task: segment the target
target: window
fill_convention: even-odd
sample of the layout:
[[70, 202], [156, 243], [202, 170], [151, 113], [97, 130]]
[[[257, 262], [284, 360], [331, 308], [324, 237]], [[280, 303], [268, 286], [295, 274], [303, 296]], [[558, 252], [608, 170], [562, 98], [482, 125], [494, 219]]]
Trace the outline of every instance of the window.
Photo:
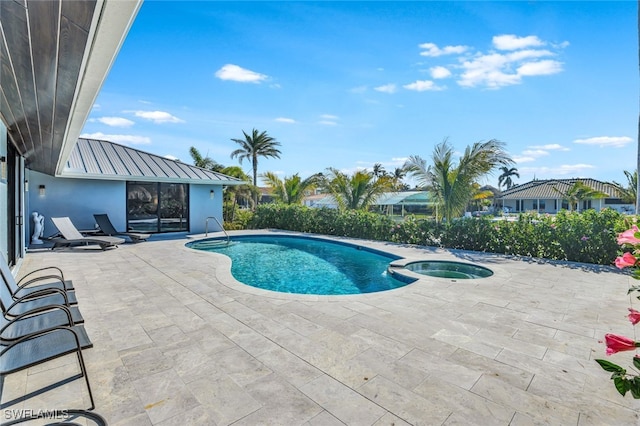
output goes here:
[[134, 182], [127, 182], [127, 230], [142, 232], [169, 232], [188, 231], [189, 227], [188, 218], [188, 184], [176, 183]]
[[[625, 204], [622, 199], [618, 198], [606, 198], [604, 201], [605, 206], [606, 205], [613, 204]], [[629, 203], [627, 204], [631, 204], [633, 203]]]
[[546, 204], [545, 200], [540, 200], [539, 205], [539, 209], [540, 211], [544, 211], [546, 208]]

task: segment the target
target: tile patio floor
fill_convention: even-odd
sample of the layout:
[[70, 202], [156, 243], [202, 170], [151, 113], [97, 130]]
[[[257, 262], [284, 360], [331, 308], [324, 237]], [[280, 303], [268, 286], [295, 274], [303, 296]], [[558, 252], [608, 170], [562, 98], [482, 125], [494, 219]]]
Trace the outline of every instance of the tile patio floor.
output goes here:
[[[607, 374], [592, 359], [604, 357], [604, 345], [597, 342], [608, 331], [633, 337], [633, 328], [626, 318], [630, 279], [610, 268], [509, 259], [502, 256], [407, 247], [369, 241], [365, 244], [409, 258], [473, 260], [494, 269], [494, 277], [466, 282], [427, 277], [401, 289], [376, 294], [345, 296], [303, 296], [272, 293], [245, 286], [232, 279], [227, 258], [185, 248], [186, 238], [123, 245], [108, 251], [85, 248], [29, 252], [19, 274], [47, 265], [58, 265], [73, 282], [94, 348], [84, 351], [97, 406], [96, 411], [112, 425], [434, 425], [640, 425], [640, 401], [617, 395]], [[4, 377], [1, 402], [5, 403], [78, 368], [72, 356]], [[7, 420], [7, 409], [85, 408], [89, 402], [83, 382], [78, 380], [19, 404], [4, 408], [1, 421]], [[630, 353], [609, 357], [628, 367]]]

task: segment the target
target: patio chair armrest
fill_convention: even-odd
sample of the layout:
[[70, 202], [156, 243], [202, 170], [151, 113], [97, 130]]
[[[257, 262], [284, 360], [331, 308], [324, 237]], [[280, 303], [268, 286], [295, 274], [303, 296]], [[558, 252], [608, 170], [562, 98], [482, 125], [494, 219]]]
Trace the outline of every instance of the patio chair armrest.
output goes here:
[[36, 283], [39, 281], [47, 280], [52, 279], [56, 281], [61, 283], [64, 289], [65, 283], [65, 282], [63, 278], [59, 276], [55, 275], [42, 275], [44, 276], [40, 276], [33, 278], [32, 278], [25, 282], [22, 282], [26, 276], [21, 279], [21, 280], [17, 282], [18, 289], [20, 290], [24, 288], [29, 286], [31, 284]]
[[[5, 308], [5, 312], [9, 313], [13, 307], [23, 302], [27, 302], [38, 298], [42, 296], [46, 296], [51, 295], [57, 293], [61, 295], [64, 299], [64, 306], [70, 306], [68, 299], [67, 293], [61, 289], [53, 288], [46, 289], [38, 290], [27, 295], [19, 297], [14, 296], [14, 302], [9, 306]], [[56, 304], [52, 304], [51, 306]]]
[[53, 266], [49, 266], [41, 268], [40, 268], [30, 272], [23, 276], [18, 282], [19, 286], [22, 282], [22, 281], [35, 274], [39, 272], [45, 271], [53, 269], [53, 270], [57, 271], [58, 275], [54, 275], [55, 273], [56, 272], [51, 272], [47, 274], [47, 277], [54, 278], [56, 278], [64, 282], [64, 276], [63, 272], [59, 267]]
[[[23, 313], [17, 316], [10, 319], [8, 323], [3, 326], [0, 330], [0, 340], [2, 339], [2, 335], [4, 331], [8, 328], [14, 323], [24, 318], [27, 318], [31, 316], [54, 310], [62, 310], [66, 314], [68, 321], [68, 326], [72, 326], [75, 325], [72, 316], [71, 312], [68, 307], [61, 305], [50, 305], [31, 310]], [[62, 326], [66, 326], [66, 324]]]

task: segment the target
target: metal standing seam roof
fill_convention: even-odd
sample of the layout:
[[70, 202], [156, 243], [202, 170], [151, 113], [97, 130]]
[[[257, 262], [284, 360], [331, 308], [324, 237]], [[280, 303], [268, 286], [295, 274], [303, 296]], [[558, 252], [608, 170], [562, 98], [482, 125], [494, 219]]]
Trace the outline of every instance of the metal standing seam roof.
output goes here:
[[537, 180], [515, 186], [502, 192], [500, 199], [562, 199], [563, 197], [555, 188], [561, 192], [565, 192], [578, 181], [582, 182], [593, 189], [607, 194], [609, 198], [620, 198], [620, 188], [615, 184], [604, 182], [589, 178], [575, 178], [571, 179]]
[[[433, 203], [430, 199], [428, 193], [424, 191], [405, 191], [403, 192], [388, 192], [380, 195], [373, 204], [377, 206], [388, 205], [430, 205]], [[323, 206], [336, 205], [336, 202], [331, 194], [318, 194], [317, 196], [313, 196], [313, 201], [312, 206], [317, 207]]]
[[241, 185], [246, 183], [240, 179], [173, 160], [107, 141], [80, 138], [71, 153], [62, 172], [58, 177], [95, 179], [102, 180], [123, 180], [156, 181], [207, 184]]
[[406, 191], [402, 192], [394, 192], [384, 193], [372, 204], [377, 205], [429, 205], [433, 203], [430, 198], [428, 193], [425, 191]]

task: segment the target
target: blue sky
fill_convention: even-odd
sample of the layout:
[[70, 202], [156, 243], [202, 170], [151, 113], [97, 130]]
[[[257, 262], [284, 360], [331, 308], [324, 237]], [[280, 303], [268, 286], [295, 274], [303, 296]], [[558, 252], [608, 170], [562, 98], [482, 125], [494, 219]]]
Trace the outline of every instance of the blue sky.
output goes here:
[[[297, 173], [304, 177], [334, 167], [349, 173], [380, 163], [391, 172], [413, 154], [429, 158], [435, 145], [446, 138], [460, 152], [474, 142], [492, 139], [504, 141], [521, 175], [518, 184], [534, 179], [585, 177], [626, 183], [623, 170], [635, 170], [639, 103], [637, 2], [283, 2], [145, 1], [142, 6], [92, 110], [81, 136], [108, 140], [191, 163], [188, 151], [191, 145], [223, 165], [239, 165], [229, 154], [239, 146], [230, 139], [242, 137], [242, 131], [264, 130], [281, 143], [281, 159], [260, 159], [259, 172], [271, 171], [287, 177]], [[481, 183], [497, 185], [497, 172]], [[250, 163], [241, 164], [250, 175]]]

